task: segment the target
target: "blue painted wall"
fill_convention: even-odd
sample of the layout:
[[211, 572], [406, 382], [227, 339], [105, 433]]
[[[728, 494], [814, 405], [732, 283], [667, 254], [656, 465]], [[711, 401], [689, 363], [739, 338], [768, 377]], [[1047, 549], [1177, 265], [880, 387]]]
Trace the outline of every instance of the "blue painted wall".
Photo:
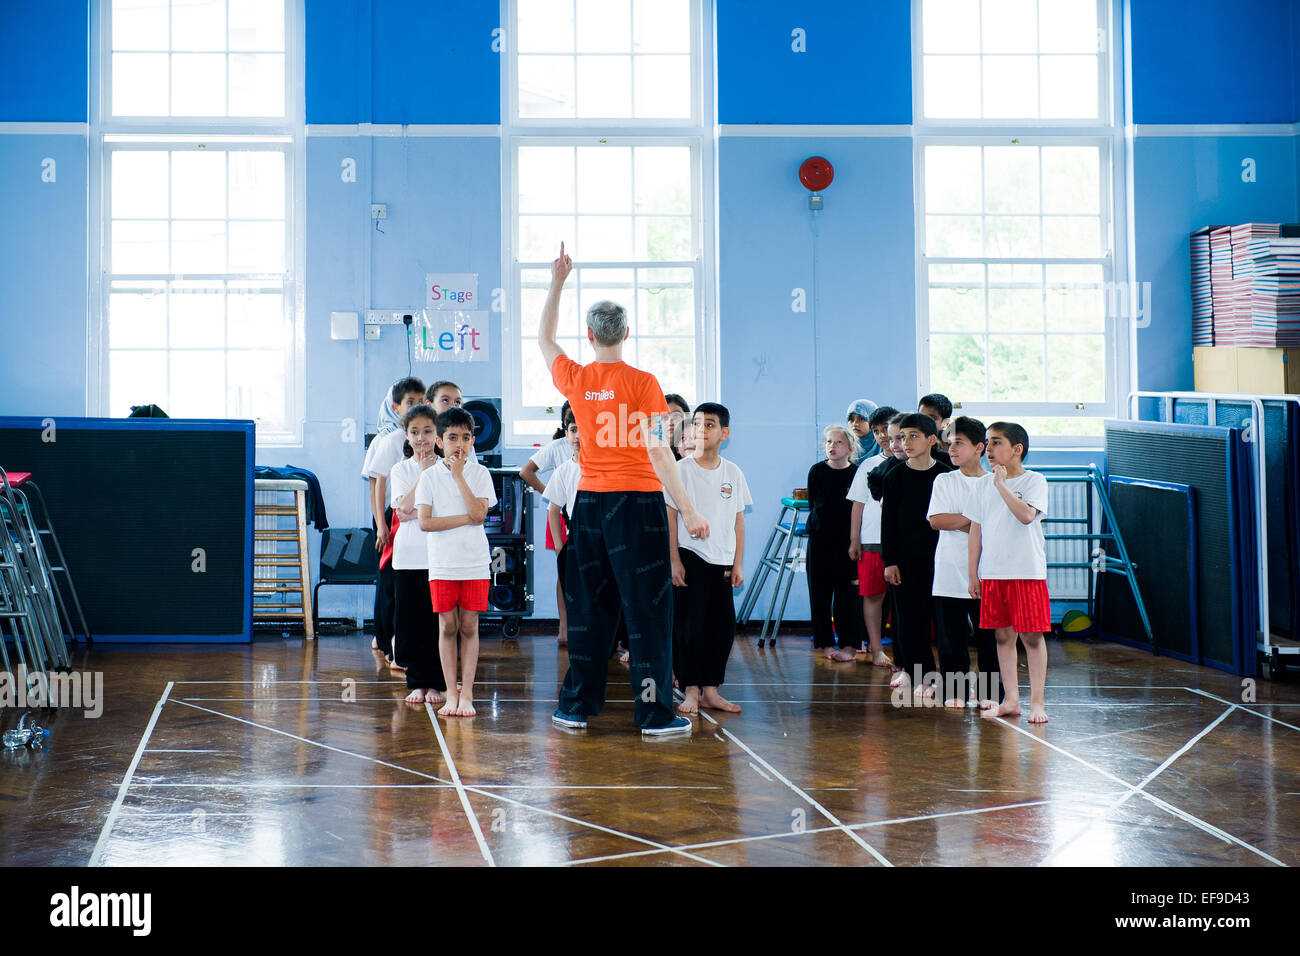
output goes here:
[[1133, 122], [1140, 124], [1180, 124], [1285, 123], [1297, 120], [1296, 36], [1298, 10], [1294, 0], [1251, 0], [1239, 3], [1220, 0], [1130, 0]]
[[[0, 135], [0, 191], [7, 224], [0, 231], [0, 366], [0, 415], [82, 415], [86, 414], [87, 300], [86, 272], [87, 268], [86, 138], [81, 135]], [[42, 181], [45, 159], [54, 160], [55, 182]]]
[[[1150, 325], [1138, 330], [1139, 379], [1142, 390], [1180, 390], [1192, 388], [1190, 269], [1189, 233], [1202, 226], [1257, 221], [1295, 221], [1297, 210], [1297, 139], [1292, 136], [1266, 137], [1138, 137], [1134, 149], [1134, 204], [1136, 247], [1133, 251], [1138, 282], [1151, 282], [1149, 302]], [[1242, 182], [1242, 160], [1248, 157], [1256, 160], [1256, 182]]]
[[[908, 124], [912, 122], [910, 0], [872, 0], [866, 3], [806, 4], [785, 0], [716, 0], [717, 101], [719, 123], [727, 124]], [[797, 28], [804, 30], [805, 52], [794, 52], [792, 32]]]
[[[732, 414], [732, 436], [724, 454], [743, 468], [756, 505], [747, 519], [745, 566], [752, 580], [781, 497], [806, 484], [808, 469], [822, 458], [820, 427], [844, 420], [846, 408], [855, 398], [868, 397], [881, 404], [911, 403], [916, 399], [915, 294], [913, 263], [912, 143], [910, 138], [845, 138], [829, 139], [724, 137], [718, 147], [718, 231], [720, 295], [721, 392]], [[803, 159], [817, 153], [833, 160], [836, 178], [824, 194], [825, 208], [814, 218], [795, 172]], [[801, 578], [791, 592], [787, 617], [808, 618], [807, 590]], [[795, 289], [803, 289], [807, 311], [793, 311]]]
[[87, 122], [89, 6], [87, 0], [43, 0], [39, 3], [4, 0], [0, 4], [0, 122]]
[[494, 51], [494, 30], [500, 26], [498, 5], [480, 0], [311, 0], [306, 7], [307, 122], [318, 124], [496, 124], [500, 117], [500, 54]]

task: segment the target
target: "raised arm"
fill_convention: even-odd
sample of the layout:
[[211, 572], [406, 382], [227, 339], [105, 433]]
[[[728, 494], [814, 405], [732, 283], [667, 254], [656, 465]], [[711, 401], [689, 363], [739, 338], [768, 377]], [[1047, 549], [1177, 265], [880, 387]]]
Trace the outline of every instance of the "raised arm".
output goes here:
[[538, 333], [538, 341], [548, 373], [558, 356], [565, 354], [556, 340], [556, 334], [559, 318], [559, 304], [564, 283], [573, 268], [572, 259], [565, 254], [562, 241], [559, 257], [551, 263], [552, 277], [547, 299], [544, 306]]

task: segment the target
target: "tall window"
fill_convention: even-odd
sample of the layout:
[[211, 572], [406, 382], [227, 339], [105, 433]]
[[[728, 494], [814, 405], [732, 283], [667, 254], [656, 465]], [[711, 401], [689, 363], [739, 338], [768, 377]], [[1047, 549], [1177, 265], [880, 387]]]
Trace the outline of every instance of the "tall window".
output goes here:
[[663, 387], [696, 402], [707, 387], [709, 338], [704, 327], [707, 280], [702, 172], [708, 148], [701, 87], [701, 14], [699, 0], [511, 0], [510, 46], [503, 161], [510, 187], [507, 276], [512, 285], [506, 324], [507, 364], [504, 387], [511, 438], [527, 443], [551, 432], [562, 396], [556, 391], [534, 342], [549, 280], [549, 266], [563, 238], [577, 265], [561, 302], [560, 345], [580, 363], [592, 360], [583, 316], [593, 302], [610, 298], [627, 308], [631, 335], [625, 347], [626, 360], [657, 375]]
[[271, 0], [114, 0], [104, 11], [107, 38], [102, 65], [103, 195], [102, 302], [107, 315], [107, 352], [104, 414], [124, 416], [133, 404], [156, 403], [174, 417], [254, 418], [260, 444], [300, 441], [293, 240], [294, 126], [298, 119], [286, 78], [294, 4]]
[[920, 377], [927, 390], [943, 392], [973, 415], [1026, 418], [1038, 434], [1100, 435], [1102, 418], [1114, 414], [1119, 367], [1114, 330], [1115, 277], [1112, 174], [1114, 131], [1107, 102], [1106, 5], [1098, 0], [920, 0], [920, 86], [917, 122], [920, 189], [918, 234], [924, 256], [920, 274]]

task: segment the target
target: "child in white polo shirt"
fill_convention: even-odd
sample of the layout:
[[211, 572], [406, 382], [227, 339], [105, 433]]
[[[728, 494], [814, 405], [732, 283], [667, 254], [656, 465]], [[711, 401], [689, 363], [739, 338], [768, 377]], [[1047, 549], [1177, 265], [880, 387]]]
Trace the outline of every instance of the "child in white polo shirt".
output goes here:
[[981, 480], [968, 501], [964, 513], [970, 520], [968, 563], [971, 596], [981, 599], [980, 626], [995, 629], [1004, 701], [981, 712], [982, 717], [1020, 716], [1016, 642], [1018, 637], [1025, 645], [1031, 688], [1029, 723], [1047, 723], [1044, 696], [1048, 651], [1042, 634], [1051, 630], [1050, 601], [1046, 585], [1046, 559], [1042, 517], [1048, 509], [1048, 484], [1043, 475], [1023, 468], [1029, 449], [1029, 436], [1021, 425], [1009, 422], [997, 422], [988, 427], [986, 449], [993, 474]]
[[[956, 708], [986, 704], [999, 698], [995, 687], [998, 677], [996, 644], [993, 632], [980, 626], [980, 602], [970, 596], [968, 537], [971, 523], [964, 513], [971, 494], [987, 475], [982, 462], [986, 440], [986, 427], [978, 419], [962, 416], [948, 421], [945, 431], [951, 462], [958, 470], [942, 474], [934, 481], [927, 516], [931, 527], [939, 531], [932, 592], [935, 599], [935, 630], [939, 654], [939, 666], [945, 691], [944, 706]], [[969, 648], [973, 636], [977, 647], [979, 671], [972, 673]]]
[[[438, 415], [435, 425], [443, 460], [423, 473], [414, 496], [419, 512], [419, 527], [428, 534], [428, 577], [432, 609], [439, 617], [439, 653], [447, 689], [446, 702], [438, 713], [443, 716], [474, 716], [473, 685], [478, 653], [478, 615], [487, 610], [490, 573], [490, 551], [483, 523], [489, 508], [497, 502], [490, 471], [471, 458], [475, 422], [468, 411], [452, 407]], [[460, 639], [461, 681], [457, 689], [457, 635]]]
[[674, 669], [685, 696], [677, 711], [687, 714], [697, 713], [700, 706], [739, 714], [741, 708], [722, 697], [719, 692], [734, 639], [735, 616], [732, 590], [743, 583], [744, 509], [753, 503], [744, 475], [738, 466], [719, 455], [719, 444], [729, 437], [729, 411], [719, 403], [703, 402], [696, 408], [692, 421], [694, 452], [677, 463], [684, 490], [701, 515], [707, 520], [711, 535], [706, 539], [691, 538], [671, 496], [665, 490], [674, 594]]

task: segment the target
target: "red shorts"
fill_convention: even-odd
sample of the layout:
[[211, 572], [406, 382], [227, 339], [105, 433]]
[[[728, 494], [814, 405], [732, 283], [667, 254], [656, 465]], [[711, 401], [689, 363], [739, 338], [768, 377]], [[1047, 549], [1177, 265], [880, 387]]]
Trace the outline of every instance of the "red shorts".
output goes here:
[[857, 563], [859, 595], [864, 596], [878, 596], [884, 594], [886, 590], [886, 583], [884, 577], [884, 566], [881, 552], [863, 550]]
[[1051, 631], [1051, 613], [1049, 596], [1045, 579], [986, 580], [980, 580], [980, 627], [988, 629], [1012, 627], [1019, 634], [1045, 633]]
[[454, 610], [458, 607], [464, 610], [478, 612], [486, 612], [488, 608], [489, 580], [485, 578], [469, 580], [430, 580], [429, 585], [433, 612], [438, 613]]

